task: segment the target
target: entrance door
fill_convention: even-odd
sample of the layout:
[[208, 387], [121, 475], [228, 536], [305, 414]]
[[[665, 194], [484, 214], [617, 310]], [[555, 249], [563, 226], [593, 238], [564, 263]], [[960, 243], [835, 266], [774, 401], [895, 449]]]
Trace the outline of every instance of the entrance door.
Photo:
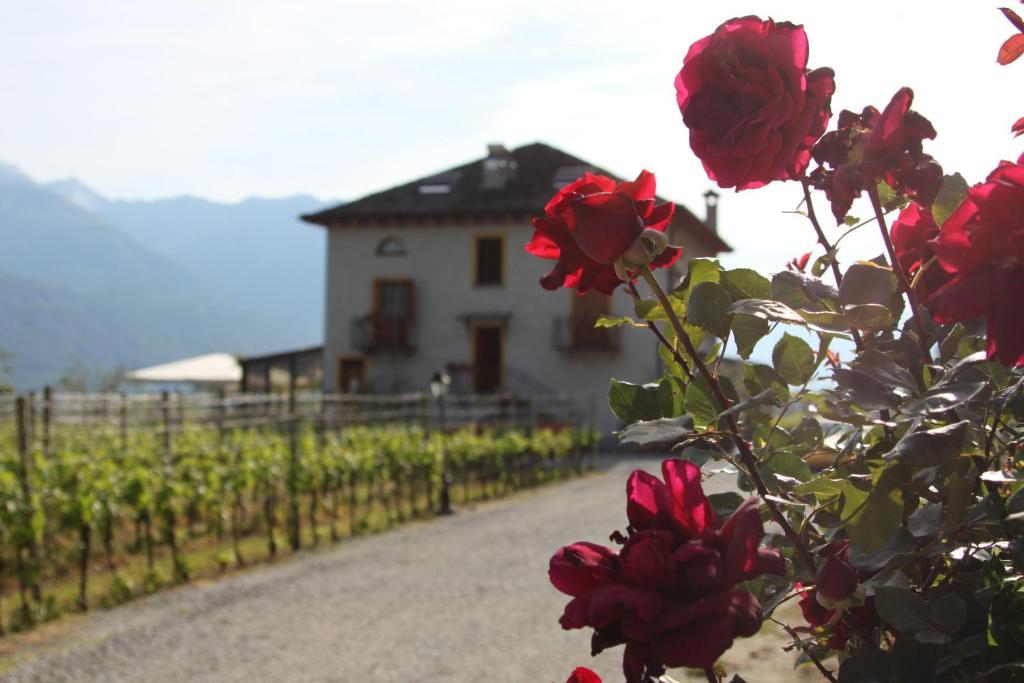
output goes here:
[[500, 324], [484, 324], [476, 323], [471, 328], [473, 387], [475, 393], [493, 393], [501, 386], [503, 379], [503, 330]]
[[338, 393], [359, 393], [365, 390], [366, 378], [366, 364], [364, 358], [360, 356], [348, 355], [343, 355], [338, 358]]

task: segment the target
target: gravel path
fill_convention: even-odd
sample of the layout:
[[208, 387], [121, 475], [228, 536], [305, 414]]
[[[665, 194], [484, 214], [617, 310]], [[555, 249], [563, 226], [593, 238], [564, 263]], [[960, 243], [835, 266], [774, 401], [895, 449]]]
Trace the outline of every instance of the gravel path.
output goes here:
[[[621, 647], [593, 659], [589, 655], [589, 632], [562, 630], [556, 622], [567, 599], [549, 585], [546, 574], [548, 558], [558, 546], [578, 540], [605, 541], [609, 532], [624, 525], [624, 481], [634, 467], [657, 468], [657, 460], [617, 461], [604, 473], [462, 511], [455, 516], [341, 544], [336, 548], [253, 570], [220, 582], [179, 589], [92, 616], [87, 623], [62, 639], [47, 653], [12, 669], [3, 680], [13, 682], [228, 681], [453, 682], [562, 683], [575, 665], [590, 665], [609, 681], [620, 680]], [[727, 489], [730, 480], [718, 475], [705, 488], [710, 492]]]

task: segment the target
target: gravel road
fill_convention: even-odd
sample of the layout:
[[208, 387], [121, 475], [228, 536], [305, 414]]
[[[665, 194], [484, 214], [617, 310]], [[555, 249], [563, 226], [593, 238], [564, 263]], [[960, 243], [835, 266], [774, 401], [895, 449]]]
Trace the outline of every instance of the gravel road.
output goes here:
[[[549, 585], [546, 573], [548, 558], [558, 546], [578, 540], [605, 541], [609, 532], [624, 525], [624, 483], [629, 471], [637, 467], [656, 469], [657, 460], [605, 460], [605, 472], [461, 511], [457, 515], [338, 545], [331, 549], [256, 569], [219, 582], [182, 588], [94, 615], [41, 654], [9, 671], [4, 682], [218, 681], [275, 682], [288, 681], [415, 682], [562, 683], [575, 665], [591, 666], [609, 681], [620, 680], [621, 647], [591, 659], [587, 631], [564, 632], [556, 622], [567, 599]], [[742, 656], [766, 665], [779, 649], [760, 635]], [[731, 480], [717, 475], [706, 486], [708, 493], [729, 488]], [[783, 663], [780, 680], [794, 680], [794, 673]]]

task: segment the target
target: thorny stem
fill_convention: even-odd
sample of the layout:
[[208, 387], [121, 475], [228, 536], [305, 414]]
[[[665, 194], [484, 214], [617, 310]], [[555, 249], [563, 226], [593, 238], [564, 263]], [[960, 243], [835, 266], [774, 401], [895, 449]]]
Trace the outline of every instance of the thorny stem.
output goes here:
[[798, 646], [802, 649], [804, 653], [814, 664], [825, 678], [833, 683], [838, 683], [830, 670], [826, 669], [820, 660], [810, 647], [806, 646], [795, 631], [788, 625], [773, 618], [769, 617], [770, 620], [782, 627]]
[[881, 234], [887, 250], [892, 270], [896, 273], [898, 282], [907, 299], [918, 334], [918, 340], [921, 352], [928, 363], [932, 361], [929, 349], [929, 345], [922, 319], [914, 297], [913, 292], [906, 275], [896, 256], [894, 248], [884, 216], [876, 187], [870, 184], [867, 191], [878, 222]]
[[709, 667], [704, 669], [704, 671], [706, 678], [709, 683], [720, 683], [720, 680], [714, 671], [713, 667]]
[[[685, 360], [672, 344], [668, 340], [653, 321], [646, 321], [647, 326], [671, 355], [689, 379], [693, 379], [692, 373], [688, 365]], [[635, 301], [639, 302], [641, 298], [634, 283], [630, 281], [627, 283], [631, 294]]]
[[[834, 248], [828, 241], [817, 218], [809, 187], [808, 180], [802, 179], [802, 184], [807, 211], [807, 215], [815, 231], [819, 244], [825, 249], [836, 284], [837, 288], [841, 286], [842, 278]], [[852, 335], [858, 352], [863, 348], [862, 340], [858, 330], [852, 329]]]
[[[737, 444], [743, 463], [761, 498], [812, 574], [816, 574], [816, 565], [813, 557], [797, 533], [776, 503], [769, 498], [770, 493], [759, 471], [757, 460], [746, 440], [741, 435], [733, 414], [726, 417], [727, 426]], [[712, 375], [691, 342], [680, 319], [676, 314], [663, 288], [649, 268], [645, 266], [640, 272], [663, 308], [678, 338], [682, 343], [693, 364], [702, 375], [723, 409], [728, 408], [732, 403], [723, 393], [716, 377]]]

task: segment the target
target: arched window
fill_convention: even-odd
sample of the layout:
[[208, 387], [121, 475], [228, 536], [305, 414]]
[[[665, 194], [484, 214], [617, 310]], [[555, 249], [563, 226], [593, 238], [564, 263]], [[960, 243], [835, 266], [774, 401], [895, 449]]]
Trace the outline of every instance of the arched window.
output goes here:
[[380, 241], [376, 249], [377, 256], [406, 256], [406, 249], [402, 240], [396, 237], [387, 237]]

